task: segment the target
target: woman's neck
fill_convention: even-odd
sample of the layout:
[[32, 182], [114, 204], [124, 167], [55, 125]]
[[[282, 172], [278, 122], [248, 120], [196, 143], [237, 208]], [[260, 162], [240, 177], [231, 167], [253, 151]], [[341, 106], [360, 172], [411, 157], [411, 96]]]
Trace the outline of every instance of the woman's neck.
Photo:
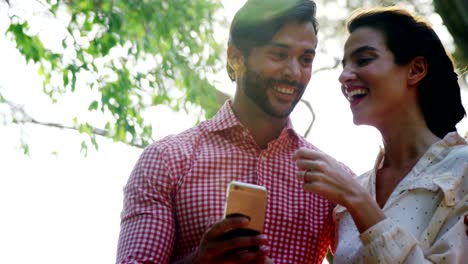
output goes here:
[[431, 145], [441, 139], [432, 133], [426, 125], [419, 126], [414, 124], [406, 126], [402, 124], [399, 127], [382, 132], [383, 141], [385, 149], [385, 158], [383, 167], [401, 169], [414, 165], [424, 154], [430, 147]]

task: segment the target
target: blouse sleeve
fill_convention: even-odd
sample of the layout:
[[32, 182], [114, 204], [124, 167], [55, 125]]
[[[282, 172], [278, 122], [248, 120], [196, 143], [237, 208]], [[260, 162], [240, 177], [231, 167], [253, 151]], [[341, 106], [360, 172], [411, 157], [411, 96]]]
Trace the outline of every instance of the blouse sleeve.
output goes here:
[[464, 224], [464, 215], [468, 214], [468, 195], [466, 195], [453, 207], [448, 207], [442, 204], [437, 210], [428, 227], [423, 234], [422, 241], [418, 241], [413, 235], [403, 229], [391, 219], [387, 218], [367, 230], [359, 236], [363, 244], [363, 263], [448, 263], [461, 264], [468, 259], [468, 238], [466, 235], [466, 227]]

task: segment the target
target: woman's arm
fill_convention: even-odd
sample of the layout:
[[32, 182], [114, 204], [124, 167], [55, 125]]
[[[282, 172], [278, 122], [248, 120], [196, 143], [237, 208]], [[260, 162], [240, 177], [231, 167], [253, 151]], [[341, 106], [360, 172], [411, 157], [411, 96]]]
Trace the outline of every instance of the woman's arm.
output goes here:
[[468, 239], [466, 235], [466, 227], [464, 223], [464, 217], [468, 212], [468, 196], [465, 196], [463, 200], [454, 207], [447, 207], [442, 203], [434, 214], [426, 230], [422, 231], [422, 236], [420, 241], [410, 233], [392, 220], [388, 218], [367, 230], [359, 235], [364, 246], [363, 251], [363, 257], [364, 263], [376, 263], [380, 261], [380, 263], [444, 263], [463, 264], [468, 258]]

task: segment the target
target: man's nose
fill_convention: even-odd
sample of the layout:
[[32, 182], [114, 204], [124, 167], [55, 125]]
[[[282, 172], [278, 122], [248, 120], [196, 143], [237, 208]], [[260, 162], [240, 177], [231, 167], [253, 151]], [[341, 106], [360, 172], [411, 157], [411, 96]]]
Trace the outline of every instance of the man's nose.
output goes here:
[[296, 60], [294, 59], [290, 59], [287, 64], [284, 72], [285, 74], [286, 79], [287, 79], [290, 81], [297, 81], [300, 79], [301, 71], [301, 67], [300, 63]]

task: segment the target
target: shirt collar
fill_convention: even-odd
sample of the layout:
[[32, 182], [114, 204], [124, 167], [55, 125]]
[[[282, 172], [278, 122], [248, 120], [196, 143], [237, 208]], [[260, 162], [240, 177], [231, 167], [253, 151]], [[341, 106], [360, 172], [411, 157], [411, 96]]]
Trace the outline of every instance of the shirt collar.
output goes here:
[[[241, 127], [247, 129], [243, 125], [238, 119], [235, 115], [232, 109], [232, 100], [227, 100], [221, 108], [213, 118], [207, 122], [205, 127], [208, 132], [215, 132], [225, 130], [236, 127]], [[294, 130], [290, 119], [288, 119], [288, 123], [280, 135], [280, 138], [289, 135], [296, 137], [299, 137]]]
[[[402, 182], [395, 191], [402, 192], [408, 190], [420, 188], [436, 191], [440, 188], [444, 194], [444, 201], [447, 206], [452, 206], [462, 198], [458, 196], [456, 191], [462, 182], [463, 171], [458, 171], [456, 167], [449, 164], [450, 170], [439, 170], [436, 166], [432, 166], [444, 159], [448, 160], [447, 156], [452, 155], [451, 149], [458, 146], [464, 146], [468, 145], [467, 141], [456, 132], [450, 132], [443, 139], [433, 144], [419, 160], [411, 171], [410, 174], [405, 177]], [[375, 163], [374, 172], [383, 165], [384, 151], [382, 148]]]
[[212, 119], [208, 120], [206, 123], [206, 130], [209, 132], [215, 132], [220, 131], [239, 126], [243, 126], [242, 125], [235, 115], [232, 109], [230, 100], [227, 100], [221, 108]]
[[[463, 197], [457, 190], [462, 182], [464, 174], [460, 171], [448, 171], [444, 173], [432, 173], [430, 172], [422, 177], [418, 177], [417, 171], [421, 171], [430, 164], [434, 156], [439, 160], [444, 158], [451, 153], [449, 149], [456, 146], [468, 145], [467, 141], [456, 132], [450, 132], [443, 139], [433, 144], [418, 162], [410, 173], [397, 187], [394, 191], [401, 193], [404, 191], [418, 188], [427, 189], [435, 192], [440, 188], [444, 195], [444, 204], [447, 206], [455, 206]], [[382, 166], [384, 157], [384, 149], [381, 147], [375, 162], [373, 170], [367, 172], [359, 177], [355, 179], [369, 191], [375, 186], [375, 172]], [[334, 211], [335, 217], [339, 217], [341, 213], [347, 210], [346, 208], [340, 205], [337, 205]]]

